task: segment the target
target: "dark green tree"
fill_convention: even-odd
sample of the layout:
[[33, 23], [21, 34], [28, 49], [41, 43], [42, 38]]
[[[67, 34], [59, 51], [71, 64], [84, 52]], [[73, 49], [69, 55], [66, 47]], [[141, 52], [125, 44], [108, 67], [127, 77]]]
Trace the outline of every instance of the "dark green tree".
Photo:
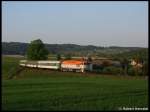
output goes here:
[[57, 60], [61, 60], [61, 55], [59, 54], [57, 54]]
[[70, 58], [71, 60], [71, 54], [67, 54], [65, 59], [69, 60]]
[[145, 62], [143, 65], [142, 72], [143, 70], [143, 75], [148, 75], [148, 62]]
[[122, 69], [123, 69], [124, 73], [124, 75], [127, 75], [128, 73], [129, 66], [129, 62], [127, 58], [124, 58], [120, 60]]
[[27, 52], [27, 59], [32, 60], [46, 60], [48, 57], [49, 52], [48, 51], [45, 47], [45, 46], [41, 40], [39, 39], [35, 40], [31, 41], [31, 42], [28, 47]]

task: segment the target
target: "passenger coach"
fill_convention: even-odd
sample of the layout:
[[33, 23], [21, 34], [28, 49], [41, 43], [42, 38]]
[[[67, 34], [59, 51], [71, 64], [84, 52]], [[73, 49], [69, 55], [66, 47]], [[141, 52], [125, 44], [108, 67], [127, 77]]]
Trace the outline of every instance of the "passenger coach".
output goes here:
[[60, 61], [33, 61], [21, 60], [20, 62], [20, 66], [30, 67], [37, 68], [41, 68], [54, 69], [56, 70], [60, 69]]

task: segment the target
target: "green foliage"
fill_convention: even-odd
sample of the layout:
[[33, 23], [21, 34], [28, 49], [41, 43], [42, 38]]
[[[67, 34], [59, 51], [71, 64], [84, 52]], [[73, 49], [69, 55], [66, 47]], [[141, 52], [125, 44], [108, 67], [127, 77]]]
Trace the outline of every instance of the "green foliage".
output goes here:
[[11, 55], [11, 54], [15, 55], [13, 54], [25, 55], [25, 53], [27, 49], [28, 44], [24, 43], [14, 42], [8, 42], [10, 43], [6, 42], [2, 42], [2, 54], [6, 54]]
[[136, 72], [134, 68], [132, 67], [131, 66], [128, 70], [128, 75], [135, 76], [136, 74]]
[[[55, 54], [63, 54], [65, 55], [69, 53], [73, 56], [87, 56], [87, 54], [89, 54], [93, 56], [106, 57], [112, 58], [112, 56], [117, 58], [125, 56], [126, 57], [131, 57], [137, 53], [137, 55], [139, 51], [141, 55], [145, 58], [146, 55], [148, 51], [148, 48], [129, 47], [101, 47], [89, 45], [90, 46], [84, 46], [72, 44], [45, 44], [45, 46], [48, 50], [50, 53]], [[10, 42], [2, 42], [2, 54], [17, 54], [24, 55], [27, 51], [27, 46], [29, 45], [28, 43]]]
[[115, 75], [120, 74], [122, 73], [122, 69], [120, 67], [108, 66], [109, 67], [104, 67], [103, 72], [103, 73], [110, 74], [117, 74]]
[[143, 65], [142, 71], [143, 69], [143, 75], [147, 75], [148, 77], [148, 62], [145, 62]]
[[128, 75], [135, 76], [144, 76], [148, 75], [148, 65], [147, 68], [144, 64], [143, 68], [138, 68], [130, 66], [128, 70]]
[[120, 59], [121, 65], [123, 72], [124, 75], [127, 75], [129, 66], [129, 60], [127, 58], [123, 57], [124, 58]]
[[61, 55], [59, 54], [57, 54], [57, 60], [61, 60]]
[[68, 60], [71, 59], [71, 54], [67, 54], [65, 57], [67, 58], [64, 59]]
[[114, 55], [113, 56], [114, 59], [117, 59], [122, 60], [124, 58], [129, 59], [127, 60], [132, 59], [133, 59], [141, 61], [148, 61], [148, 49], [146, 48], [140, 48], [142, 49], [133, 50], [132, 52], [132, 50], [128, 52], [119, 53]]
[[35, 40], [31, 41], [31, 42], [28, 47], [27, 52], [27, 58], [30, 60], [46, 60], [48, 57], [48, 53], [49, 53], [47, 49], [45, 47], [43, 43], [40, 39]]
[[12, 74], [15, 73], [15, 72], [19, 66], [19, 60], [24, 59], [23, 57], [15, 57], [3, 56], [2, 59], [2, 75], [3, 73], [2, 78], [3, 78], [7, 79], [11, 73]]

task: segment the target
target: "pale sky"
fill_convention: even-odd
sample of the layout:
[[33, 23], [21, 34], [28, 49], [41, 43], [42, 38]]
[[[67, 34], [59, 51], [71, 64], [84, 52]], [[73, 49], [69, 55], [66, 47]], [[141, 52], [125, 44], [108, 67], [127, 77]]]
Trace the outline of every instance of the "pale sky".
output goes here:
[[29, 1], [2, 1], [2, 42], [26, 42], [28, 43], [33, 40], [40, 38], [44, 43], [55, 44], [66, 44], [66, 43], [82, 45], [110, 46], [116, 46], [139, 47], [148, 47], [148, 1], [131, 1], [133, 2], [127, 1], [122, 2], [112, 1], [114, 2], [108, 1], [107, 2], [101, 1], [59, 1], [53, 2], [55, 1], [44, 1], [46, 2], [38, 1], [31, 2]]

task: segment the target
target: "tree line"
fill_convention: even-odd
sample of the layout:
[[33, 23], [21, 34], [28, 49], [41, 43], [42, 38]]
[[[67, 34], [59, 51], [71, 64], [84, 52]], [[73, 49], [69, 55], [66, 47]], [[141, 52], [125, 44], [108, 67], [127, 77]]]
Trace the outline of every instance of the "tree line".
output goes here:
[[[144, 48], [132, 47], [107, 47], [97, 46], [89, 45], [85, 46], [73, 44], [45, 44], [45, 48], [48, 50], [49, 54], [55, 54], [55, 55], [59, 54], [63, 54], [67, 55], [69, 54], [73, 56], [87, 56], [87, 54], [89, 54], [95, 56], [101, 56], [108, 57], [112, 55], [113, 54], [117, 54], [119, 52], [123, 53], [124, 52], [129, 51], [133, 51], [141, 49], [145, 49]], [[13, 55], [25, 55], [27, 51], [27, 49], [29, 45], [29, 43], [12, 42], [2, 42], [2, 54]]]
[[[101, 71], [108, 73], [106, 72], [113, 73], [118, 73], [126, 75], [148, 75], [148, 49], [144, 48], [140, 48], [136, 49], [137, 48], [130, 48], [133, 49], [127, 52], [111, 54], [106, 54], [106, 57], [111, 57], [111, 58], [120, 62], [120, 68], [112, 66], [111, 67], [108, 61], [104, 61], [101, 65], [100, 67], [97, 67], [98, 71], [103, 72]], [[14, 50], [15, 48], [16, 52], [18, 50], [22, 50], [20, 53], [24, 55], [26, 55], [28, 60], [44, 60], [48, 59], [49, 52], [50, 53], [51, 53], [44, 43], [39, 39], [36, 40], [32, 40], [30, 44], [22, 44], [22, 48], [21, 46], [20, 48], [16, 45], [20, 43], [18, 43], [8, 44], [10, 45], [6, 47], [6, 43], [2, 43], [4, 44], [2, 47], [3, 53], [5, 48], [9, 47], [7, 48], [11, 48]], [[60, 60], [61, 58], [61, 54], [58, 49], [59, 48], [59, 44], [58, 46], [57, 44], [53, 50], [56, 50], [54, 54], [58, 55], [56, 56], [57, 60]], [[68, 49], [77, 49], [79, 50], [80, 47], [84, 47], [82, 46], [81, 46], [78, 48], [77, 45], [73, 45], [69, 44], [70, 45], [65, 45], [65, 48]], [[131, 59], [138, 63], [142, 64], [142, 67], [131, 66], [130, 63], [131, 63]], [[67, 53], [65, 55], [66, 59], [72, 59], [70, 58], [74, 55], [72, 54], [71, 54], [66, 51]], [[91, 57], [95, 56], [95, 54], [91, 54], [89, 55], [88, 56], [88, 60], [91, 61], [92, 61], [92, 59]], [[94, 46], [88, 46], [87, 49], [90, 50], [97, 48]], [[117, 48], [118, 50], [118, 47], [112, 47], [115, 49]], [[7, 50], [9, 54], [9, 50], [12, 51], [9, 49], [7, 49]], [[24, 48], [24, 46], [26, 47], [28, 48]], [[105, 48], [101, 48], [99, 49], [103, 49]], [[70, 47], [73, 46], [73, 48]], [[64, 47], [60, 48], [63, 49], [63, 48]], [[80, 55], [83, 56], [83, 55], [84, 54]], [[11, 47], [14, 46], [16, 47]], [[80, 52], [82, 53], [81, 50]]]

